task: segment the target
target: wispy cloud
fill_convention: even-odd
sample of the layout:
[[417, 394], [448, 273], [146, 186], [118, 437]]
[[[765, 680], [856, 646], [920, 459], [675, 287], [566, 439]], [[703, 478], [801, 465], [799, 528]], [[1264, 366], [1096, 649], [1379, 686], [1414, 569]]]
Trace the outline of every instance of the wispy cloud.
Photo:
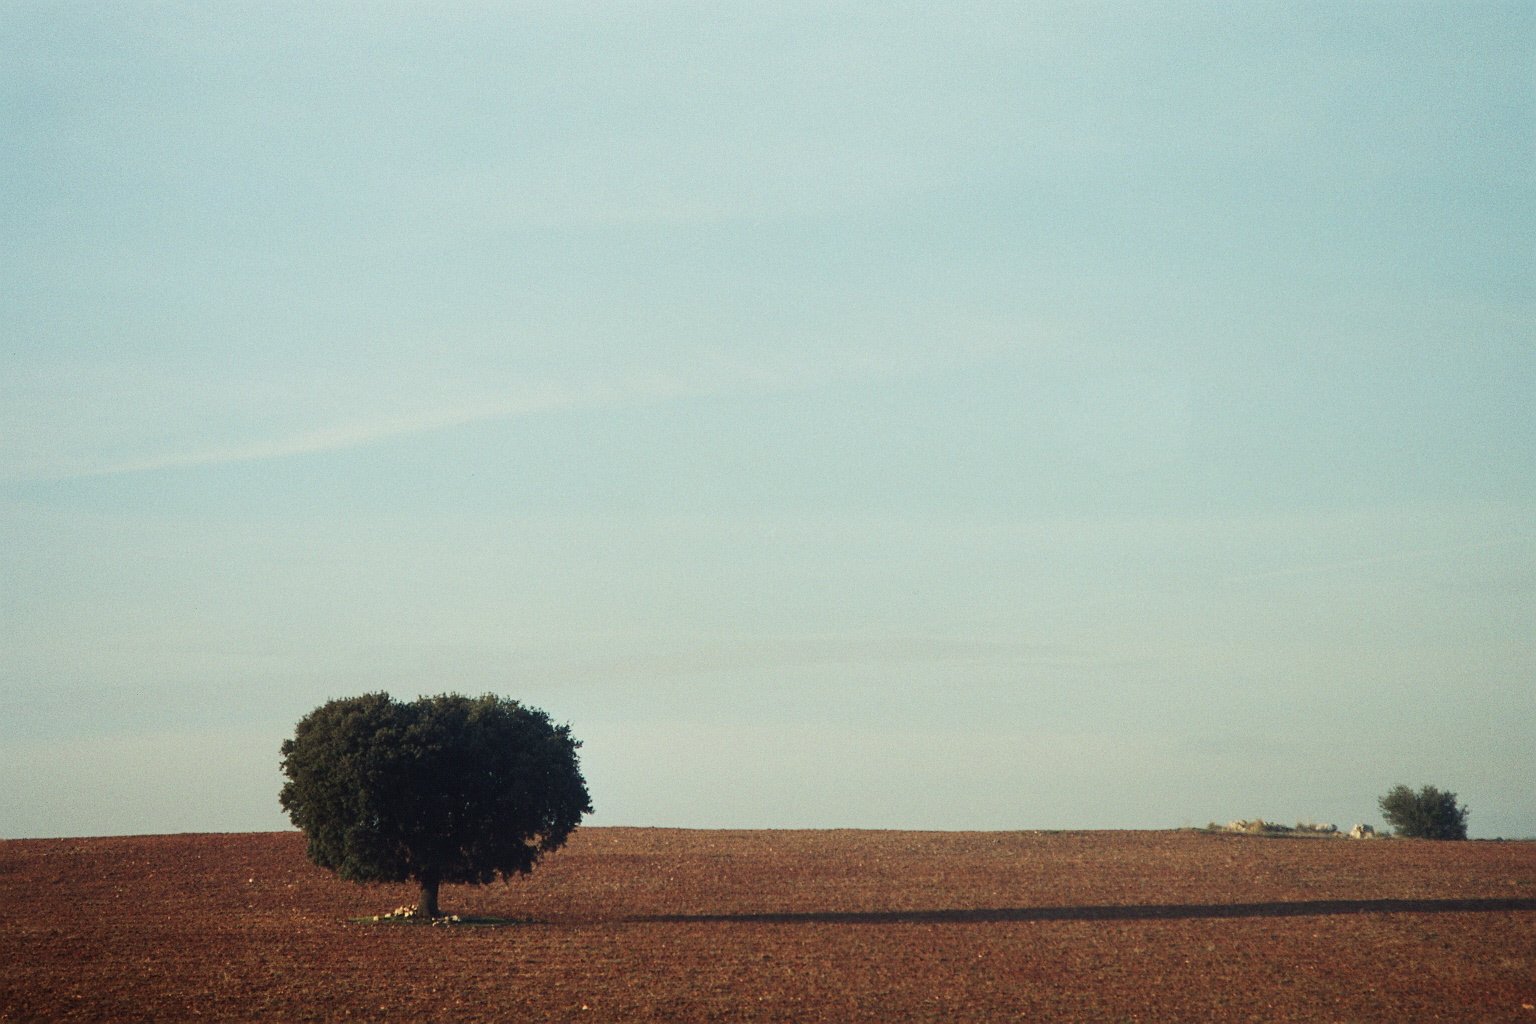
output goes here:
[[292, 431], [242, 442], [198, 447], [185, 447], [141, 456], [104, 461], [94, 465], [79, 465], [31, 475], [51, 479], [78, 479], [106, 477], [171, 469], [273, 460], [342, 451], [471, 424], [512, 419], [561, 410], [663, 401], [688, 393], [688, 385], [660, 376], [623, 382], [580, 385], [543, 385], [508, 396], [490, 397], [480, 396], [403, 414], [355, 417], [317, 428]]
[[[995, 356], [996, 346], [979, 343], [942, 352], [874, 346], [843, 346], [833, 351], [736, 354], [725, 348], [698, 351], [665, 367], [596, 379], [514, 383], [494, 378], [479, 383], [402, 371], [361, 384], [319, 375], [280, 380], [247, 379], [235, 385], [214, 379], [115, 379], [103, 373], [33, 385], [16, 396], [0, 429], [0, 481], [57, 480], [101, 478], [174, 469], [279, 460], [349, 450], [478, 423], [505, 421], [565, 410], [597, 410], [641, 406], [707, 395], [789, 393], [852, 382], [900, 379]], [[230, 438], [210, 443], [210, 434]]]

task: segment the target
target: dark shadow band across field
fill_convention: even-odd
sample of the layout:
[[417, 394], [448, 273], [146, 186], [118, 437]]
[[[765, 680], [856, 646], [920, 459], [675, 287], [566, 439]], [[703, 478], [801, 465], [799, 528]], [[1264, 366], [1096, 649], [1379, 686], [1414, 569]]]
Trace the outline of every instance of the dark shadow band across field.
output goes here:
[[1485, 898], [1477, 899], [1399, 899], [1329, 900], [1214, 904], [1146, 904], [875, 911], [826, 911], [657, 915], [628, 918], [629, 923], [855, 924], [904, 924], [946, 923], [965, 924], [1018, 922], [1265, 918], [1366, 914], [1416, 914], [1536, 911], [1536, 899]]

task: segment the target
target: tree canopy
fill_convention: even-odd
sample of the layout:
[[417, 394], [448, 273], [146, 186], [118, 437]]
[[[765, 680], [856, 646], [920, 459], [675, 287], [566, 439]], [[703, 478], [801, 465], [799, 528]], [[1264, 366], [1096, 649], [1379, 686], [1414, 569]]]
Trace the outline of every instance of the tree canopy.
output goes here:
[[1404, 837], [1446, 840], [1463, 840], [1467, 838], [1467, 808], [1458, 806], [1455, 793], [1443, 792], [1432, 786], [1426, 785], [1416, 793], [1404, 785], [1397, 785], [1378, 800], [1384, 817], [1396, 834]]
[[439, 883], [483, 884], [533, 870], [543, 854], [558, 849], [592, 807], [576, 754], [581, 744], [543, 712], [492, 694], [474, 698], [449, 693], [401, 703], [383, 692], [329, 701], [300, 720], [293, 738], [283, 742], [281, 767], [287, 778], [278, 798], [295, 825], [306, 834], [308, 858], [346, 880], [386, 882], [417, 881], [422, 891], [416, 914], [437, 917]]

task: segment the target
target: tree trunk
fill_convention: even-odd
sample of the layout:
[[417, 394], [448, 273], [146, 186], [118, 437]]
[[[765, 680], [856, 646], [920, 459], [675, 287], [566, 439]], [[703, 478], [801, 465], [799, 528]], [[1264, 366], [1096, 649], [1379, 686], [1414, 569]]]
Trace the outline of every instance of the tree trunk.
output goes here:
[[441, 915], [438, 904], [439, 878], [434, 874], [424, 874], [419, 878], [420, 888], [420, 895], [415, 913], [416, 917], [435, 918]]

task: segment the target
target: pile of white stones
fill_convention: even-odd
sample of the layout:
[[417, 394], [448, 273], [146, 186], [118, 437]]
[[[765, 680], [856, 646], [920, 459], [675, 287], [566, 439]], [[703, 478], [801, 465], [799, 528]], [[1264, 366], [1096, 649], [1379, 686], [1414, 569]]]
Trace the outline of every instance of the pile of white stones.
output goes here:
[[1250, 820], [1235, 820], [1227, 824], [1224, 831], [1255, 834], [1293, 832], [1290, 827], [1267, 821], [1261, 818], [1257, 818]]
[[1378, 834], [1372, 826], [1364, 824], [1356, 824], [1346, 833], [1341, 833], [1336, 825], [1329, 823], [1300, 822], [1293, 827], [1258, 818], [1249, 820], [1235, 820], [1223, 826], [1215, 823], [1209, 826], [1210, 830], [1252, 834], [1282, 834], [1297, 833], [1328, 836], [1345, 835], [1352, 839], [1369, 839], [1378, 838]]
[[1298, 822], [1294, 827], [1259, 818], [1249, 820], [1241, 819], [1232, 821], [1225, 825], [1212, 824], [1210, 828], [1214, 830], [1255, 834], [1273, 834], [1296, 833], [1330, 836], [1339, 834], [1339, 827], [1331, 823], [1320, 823], [1308, 821]]

